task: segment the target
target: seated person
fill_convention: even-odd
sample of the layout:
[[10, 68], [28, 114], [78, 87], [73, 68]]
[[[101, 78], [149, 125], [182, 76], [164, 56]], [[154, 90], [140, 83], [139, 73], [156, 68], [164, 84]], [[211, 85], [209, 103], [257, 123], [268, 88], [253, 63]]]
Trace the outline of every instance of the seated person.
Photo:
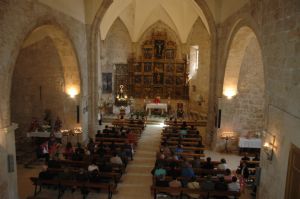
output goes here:
[[186, 121], [183, 121], [182, 126], [181, 124], [181, 129], [187, 129], [187, 125]]
[[88, 171], [90, 172], [94, 172], [92, 171], [97, 170], [99, 173], [99, 168], [96, 164], [96, 162], [94, 159], [88, 167]]
[[107, 124], [103, 130], [103, 134], [106, 134], [110, 132], [109, 127], [108, 129], [108, 125]]
[[184, 178], [183, 183], [185, 186], [189, 180], [194, 177], [195, 177], [195, 174], [193, 169], [191, 165], [192, 164], [187, 163], [189, 162], [184, 162], [181, 170], [181, 177], [183, 177]]
[[[172, 181], [169, 182], [169, 187], [178, 188], [182, 187], [182, 183], [178, 180], [176, 176], [173, 176]], [[176, 197], [179, 196], [180, 196], [180, 191], [175, 191], [170, 193], [171, 195]]]
[[[200, 187], [199, 181], [198, 183], [195, 177], [194, 177], [188, 182], [187, 187], [187, 188], [192, 189], [198, 189], [199, 191]], [[198, 199], [200, 195], [198, 194], [190, 193], [188, 194], [189, 198], [194, 199]]]
[[124, 150], [128, 158], [132, 158], [130, 159], [133, 160], [133, 149], [131, 144], [129, 144], [129, 143], [126, 139], [124, 146]]
[[64, 153], [65, 159], [71, 160], [74, 152], [71, 142], [68, 142], [65, 148]]
[[181, 153], [183, 152], [183, 150], [182, 145], [180, 144], [179, 143], [175, 149], [175, 153], [178, 153], [176, 154]]
[[203, 165], [203, 169], [214, 169], [214, 166], [212, 162], [211, 163], [211, 158], [209, 157], [207, 157], [206, 161]]
[[256, 153], [254, 159], [253, 157], [252, 161], [260, 161], [260, 157], [258, 153]]
[[201, 187], [203, 190], [208, 191], [213, 191], [215, 188], [215, 183], [211, 180], [211, 176], [207, 176], [207, 178], [202, 182]]
[[91, 153], [89, 154], [94, 154], [95, 150], [95, 144], [92, 138], [91, 139], [90, 137], [89, 142], [87, 145], [87, 150]]
[[80, 143], [77, 143], [77, 148], [75, 149], [75, 153], [73, 155], [72, 159], [78, 161], [82, 161], [84, 156], [85, 152]]
[[103, 133], [101, 133], [101, 130], [97, 130], [97, 132], [95, 136], [97, 138], [103, 137]]
[[113, 155], [114, 156], [110, 158], [110, 162], [113, 164], [123, 165], [121, 164], [123, 164], [122, 159], [116, 154], [118, 153], [114, 153]]
[[228, 190], [228, 186], [224, 179], [224, 177], [219, 177], [219, 179], [215, 184], [215, 190], [222, 191], [227, 191]]
[[223, 157], [220, 161], [220, 164], [218, 164], [217, 169], [224, 170], [226, 170], [228, 167], [226, 163], [226, 161]]
[[155, 177], [163, 175], [164, 177], [166, 174], [166, 170], [161, 166], [163, 165], [158, 165], [154, 172], [154, 176], [157, 176]]
[[232, 177], [231, 170], [230, 169], [226, 169], [225, 171], [224, 180], [227, 182], [231, 182], [233, 175]]
[[232, 182], [228, 184], [228, 190], [230, 191], [234, 191], [239, 192], [240, 190], [240, 185], [237, 181], [237, 177], [236, 176], [232, 176], [232, 181], [231, 179]]
[[137, 139], [135, 133], [132, 132], [134, 131], [130, 131], [127, 135], [128, 142], [131, 144], [132, 144], [136, 145], [137, 143]]
[[178, 133], [179, 133], [180, 137], [183, 138], [187, 135], [187, 129], [185, 128], [181, 128]]
[[246, 154], [240, 159], [243, 161], [250, 161], [250, 158], [248, 157], [248, 153], [244, 153]]
[[194, 168], [201, 168], [201, 161], [200, 157], [195, 156], [193, 157], [192, 166]]

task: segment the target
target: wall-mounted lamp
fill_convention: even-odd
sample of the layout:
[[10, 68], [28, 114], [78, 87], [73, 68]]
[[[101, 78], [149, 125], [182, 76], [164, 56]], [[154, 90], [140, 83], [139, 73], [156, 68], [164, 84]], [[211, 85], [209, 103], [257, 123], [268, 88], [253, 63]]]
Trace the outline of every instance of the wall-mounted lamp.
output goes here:
[[268, 160], [272, 161], [274, 151], [275, 147], [275, 141], [276, 137], [273, 135], [269, 133], [265, 132], [264, 131], [265, 138], [265, 142], [263, 146], [263, 151], [266, 153], [267, 157]]
[[78, 91], [75, 87], [71, 87], [67, 89], [67, 93], [71, 98], [75, 98], [75, 97], [78, 93]]
[[227, 99], [231, 99], [235, 96], [237, 95], [237, 90], [232, 88], [227, 88], [223, 91], [223, 95], [227, 97]]

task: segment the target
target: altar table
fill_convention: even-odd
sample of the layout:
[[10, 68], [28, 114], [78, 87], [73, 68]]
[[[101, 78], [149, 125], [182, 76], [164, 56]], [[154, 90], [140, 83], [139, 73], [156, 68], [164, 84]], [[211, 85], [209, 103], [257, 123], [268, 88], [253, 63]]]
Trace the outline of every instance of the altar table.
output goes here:
[[242, 137], [240, 137], [239, 140], [239, 147], [242, 148], [254, 148], [259, 149], [261, 148], [262, 140], [259, 138], [253, 138], [249, 139]]
[[167, 112], [168, 106], [166, 103], [148, 103], [146, 106], [146, 112], [149, 108], [149, 115], [151, 115], [151, 109], [161, 109], [163, 113], [166, 112]]

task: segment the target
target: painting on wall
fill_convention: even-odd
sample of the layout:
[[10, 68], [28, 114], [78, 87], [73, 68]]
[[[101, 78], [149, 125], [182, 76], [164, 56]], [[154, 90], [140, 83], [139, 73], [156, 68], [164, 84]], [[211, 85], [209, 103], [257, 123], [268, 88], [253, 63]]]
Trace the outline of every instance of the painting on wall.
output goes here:
[[112, 73], [102, 73], [102, 92], [105, 93], [112, 93]]

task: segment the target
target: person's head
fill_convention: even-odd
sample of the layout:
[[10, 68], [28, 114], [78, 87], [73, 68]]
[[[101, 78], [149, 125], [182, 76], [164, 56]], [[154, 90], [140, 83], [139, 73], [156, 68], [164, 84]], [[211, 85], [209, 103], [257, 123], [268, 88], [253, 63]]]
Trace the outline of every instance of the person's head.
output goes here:
[[105, 125], [106, 130], [108, 127], [108, 125]]
[[92, 143], [93, 143], [93, 139], [91, 138], [89, 138], [89, 142]]
[[223, 158], [219, 161], [223, 164], [227, 163], [225, 162], [227, 161]]
[[246, 167], [247, 165], [245, 161], [242, 162], [242, 167]]
[[78, 148], [81, 148], [81, 143], [78, 142], [77, 145]]
[[244, 157], [248, 157], [248, 153], [246, 152], [245, 151]]
[[235, 176], [232, 177], [232, 182], [237, 182], [237, 177]]
[[227, 175], [227, 176], [231, 175], [231, 170], [230, 169], [226, 169], [225, 171], [225, 175]]
[[101, 134], [101, 130], [97, 130], [97, 134]]
[[72, 148], [72, 143], [70, 142], [68, 142], [66, 146], [66, 148]]
[[223, 176], [221, 176], [220, 178], [219, 176], [219, 181], [222, 182], [226, 181], [225, 180]]
[[206, 160], [206, 161], [210, 163], [211, 161], [211, 157], [207, 157]]
[[173, 180], [177, 180], [177, 176], [175, 175], [173, 175], [172, 178]]

